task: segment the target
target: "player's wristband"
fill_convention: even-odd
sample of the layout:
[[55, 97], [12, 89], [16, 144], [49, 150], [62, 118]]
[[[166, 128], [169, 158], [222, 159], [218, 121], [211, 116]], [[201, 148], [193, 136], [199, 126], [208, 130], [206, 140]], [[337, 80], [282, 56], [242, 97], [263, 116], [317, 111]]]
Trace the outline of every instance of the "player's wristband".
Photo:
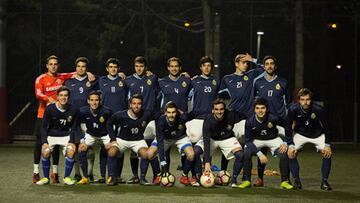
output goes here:
[[259, 157], [263, 155], [265, 155], [260, 151], [255, 154]]
[[289, 148], [291, 148], [295, 147], [292, 143], [291, 145], [290, 143]]

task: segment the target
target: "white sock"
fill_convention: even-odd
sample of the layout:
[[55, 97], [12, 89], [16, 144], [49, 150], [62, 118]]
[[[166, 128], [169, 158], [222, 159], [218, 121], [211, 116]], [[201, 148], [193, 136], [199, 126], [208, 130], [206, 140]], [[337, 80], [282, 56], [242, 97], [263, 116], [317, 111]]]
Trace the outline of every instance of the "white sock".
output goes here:
[[34, 164], [34, 168], [33, 173], [37, 173], [38, 175], [39, 171], [39, 164]]
[[53, 165], [53, 171], [52, 169], [53, 173], [58, 173], [58, 165]]

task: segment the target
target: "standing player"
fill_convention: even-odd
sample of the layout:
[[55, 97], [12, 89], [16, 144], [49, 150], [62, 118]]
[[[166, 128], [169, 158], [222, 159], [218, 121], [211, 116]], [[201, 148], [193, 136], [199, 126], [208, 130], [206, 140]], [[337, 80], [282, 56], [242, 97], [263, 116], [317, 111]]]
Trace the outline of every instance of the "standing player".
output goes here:
[[[126, 78], [125, 82], [128, 88], [128, 96], [130, 99], [132, 95], [136, 94], [140, 94], [143, 98], [143, 103], [142, 108], [143, 110], [152, 112], [154, 114], [159, 114], [158, 107], [155, 106], [156, 102], [156, 96], [159, 91], [158, 80], [157, 76], [153, 75], [148, 76], [146, 73], [147, 71], [147, 61], [145, 57], [141, 56], [137, 56], [134, 60], [134, 67], [135, 73], [130, 76]], [[150, 161], [153, 171], [153, 184], [156, 185], [160, 184], [160, 175], [159, 177], [160, 169], [159, 162], [157, 158], [155, 158]], [[140, 179], [142, 183], [147, 183], [147, 180], [145, 179], [149, 163], [149, 159], [142, 159], [140, 165], [141, 172]], [[136, 171], [136, 175], [130, 181], [137, 178], [137, 165], [133, 164], [132, 165], [133, 172]], [[149, 147], [153, 140], [153, 139], [146, 141]], [[131, 164], [135, 161], [139, 163], [135, 154], [135, 160], [131, 160]], [[133, 169], [136, 165], [136, 170]]]
[[213, 113], [207, 115], [204, 121], [203, 128], [203, 139], [198, 142], [195, 146], [195, 156], [196, 154], [195, 162], [196, 174], [198, 178], [200, 177], [202, 172], [201, 167], [202, 166], [201, 161], [200, 155], [204, 153], [204, 172], [211, 172], [210, 158], [216, 149], [216, 148], [220, 148], [224, 156], [229, 160], [235, 156], [235, 159], [233, 167], [232, 182], [232, 187], [237, 187], [237, 178], [243, 165], [243, 153], [241, 145], [238, 141], [234, 136], [233, 128], [235, 121], [235, 115], [231, 112], [225, 109], [226, 106], [223, 100], [217, 98], [213, 103]]
[[312, 92], [306, 88], [301, 88], [298, 93], [299, 102], [294, 104], [289, 108], [288, 117], [289, 123], [294, 123], [294, 133], [295, 133], [288, 143], [289, 147], [288, 153], [290, 165], [290, 169], [295, 179], [295, 187], [298, 189], [302, 189], [299, 173], [299, 165], [297, 159], [297, 152], [306, 143], [313, 143], [319, 152], [320, 151], [323, 158], [321, 169], [322, 175], [321, 190], [331, 190], [332, 188], [328, 182], [331, 166], [331, 162], [332, 150], [330, 145], [331, 141], [331, 136], [326, 118], [326, 113], [324, 108], [312, 102]]
[[266, 164], [268, 160], [265, 154], [260, 151], [261, 148], [266, 147], [270, 148], [273, 155], [279, 157], [280, 160], [279, 163], [281, 178], [281, 183], [280, 187], [284, 189], [291, 189], [294, 187], [288, 182], [289, 166], [289, 162], [287, 154], [287, 144], [279, 137], [278, 132], [277, 125], [282, 125], [286, 130], [287, 137], [289, 137], [291, 133], [290, 125], [285, 124], [283, 119], [279, 119], [278, 117], [273, 114], [269, 113], [268, 109], [268, 105], [267, 100], [259, 96], [254, 102], [254, 108], [255, 114], [254, 114], [246, 120], [245, 127], [245, 139], [246, 143], [244, 159], [244, 175], [245, 181], [238, 186], [241, 188], [246, 188], [251, 187], [251, 179], [252, 159], [252, 155], [257, 155], [261, 163]]
[[[40, 180], [39, 170], [39, 166], [41, 154], [41, 136], [40, 131], [44, 113], [47, 105], [51, 104], [56, 102], [57, 96], [57, 91], [63, 84], [66, 79], [73, 77], [74, 73], [58, 73], [59, 64], [59, 60], [57, 56], [51, 54], [46, 60], [46, 67], [48, 71], [37, 78], [35, 82], [35, 95], [39, 102], [39, 106], [37, 115], [37, 119], [35, 125], [34, 134], [36, 138], [36, 141], [34, 149], [34, 168], [32, 180], [34, 184], [35, 183]], [[59, 158], [59, 147], [55, 146], [52, 153], [53, 159], [53, 172], [51, 175], [51, 179], [53, 183], [59, 183], [58, 174], [58, 170], [57, 170]]]
[[[144, 131], [148, 123], [153, 119], [152, 116], [153, 116], [151, 112], [142, 110], [142, 97], [138, 94], [134, 94], [130, 99], [130, 108], [127, 110], [121, 111], [114, 114], [107, 123], [107, 128], [112, 142], [108, 146], [108, 170], [109, 174], [108, 185], [114, 185], [117, 183], [116, 176], [116, 157], [118, 152], [123, 153], [126, 149], [130, 149], [143, 159], [147, 159], [147, 151], [148, 147], [144, 139]], [[117, 132], [119, 128], [120, 132]]]
[[[109, 58], [106, 62], [106, 70], [109, 74], [99, 78], [99, 88], [101, 92], [102, 102], [103, 105], [111, 109], [112, 112], [116, 112], [125, 110], [128, 106], [127, 95], [128, 90], [123, 79], [118, 75], [120, 67], [120, 63], [118, 59], [114, 58]], [[105, 179], [107, 159], [107, 154], [106, 150], [103, 145], [100, 150], [100, 168], [101, 178], [97, 181], [100, 183], [105, 183]], [[118, 173], [119, 178], [118, 183], [126, 183], [121, 177], [123, 160], [124, 158], [123, 156], [118, 160], [119, 168], [119, 175]], [[136, 157], [135, 161], [138, 162], [137, 157]], [[133, 164], [133, 160], [131, 163]], [[136, 168], [138, 167], [136, 164]]]
[[[80, 140], [79, 149], [78, 147], [79, 154], [79, 158], [81, 166], [83, 172], [83, 176], [81, 180], [76, 184], [89, 184], [88, 168], [87, 155], [88, 148], [92, 148], [96, 141], [101, 141], [105, 145], [109, 144], [110, 138], [107, 131], [106, 124], [107, 120], [111, 117], [112, 111], [106, 107], [101, 105], [100, 93], [96, 91], [91, 91], [88, 96], [88, 105], [81, 107], [78, 118], [79, 120], [78, 124], [84, 125], [85, 129], [85, 136]], [[105, 177], [105, 174], [102, 174], [102, 177]]]
[[57, 102], [48, 106], [45, 111], [41, 130], [42, 152], [42, 165], [43, 169], [44, 177], [35, 184], [42, 185], [49, 184], [49, 174], [50, 162], [49, 158], [54, 146], [58, 145], [66, 147], [65, 168], [65, 172], [63, 181], [65, 185], [72, 185], [76, 182], [70, 178], [70, 176], [74, 161], [74, 155], [76, 148], [74, 142], [74, 133], [77, 125], [76, 121], [78, 114], [78, 110], [68, 102], [70, 91], [67, 87], [63, 86], [57, 90]]
[[[159, 152], [162, 169], [163, 168], [163, 172], [167, 172], [169, 170], [167, 161], [165, 155], [166, 151], [170, 148], [171, 145], [176, 145], [180, 153], [185, 153], [186, 157], [183, 167], [183, 174], [179, 182], [185, 185], [189, 185], [190, 183], [188, 176], [190, 170], [194, 159], [194, 152], [191, 141], [186, 135], [186, 129], [185, 122], [187, 121], [185, 112], [184, 115], [180, 113], [177, 106], [174, 102], [170, 101], [164, 106], [165, 115], [160, 116], [158, 120], [156, 120], [156, 138], [151, 145], [148, 151], [148, 156], [150, 160], [156, 157], [157, 152]], [[191, 182], [191, 184], [196, 184], [196, 179], [195, 182]]]
[[[286, 120], [287, 112], [287, 108], [290, 103], [290, 97], [287, 80], [281, 77], [276, 74], [277, 66], [277, 61], [275, 57], [271, 56], [265, 56], [263, 60], [264, 67], [265, 71], [265, 75], [257, 79], [254, 84], [254, 90], [255, 96], [265, 98], [268, 103], [268, 110], [273, 114], [283, 120]], [[258, 162], [258, 178], [253, 186], [264, 186], [263, 177], [265, 165]], [[262, 149], [262, 153], [266, 154], [267, 149]]]

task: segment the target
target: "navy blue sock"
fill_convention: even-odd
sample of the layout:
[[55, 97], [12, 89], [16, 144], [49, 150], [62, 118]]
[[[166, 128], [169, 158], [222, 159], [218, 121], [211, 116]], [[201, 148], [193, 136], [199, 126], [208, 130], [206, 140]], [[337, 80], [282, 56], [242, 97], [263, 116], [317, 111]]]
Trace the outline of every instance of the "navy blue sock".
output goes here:
[[289, 164], [290, 170], [292, 174], [295, 179], [295, 180], [300, 181], [299, 172], [300, 168], [299, 170], [299, 164], [297, 159], [296, 157], [293, 159], [289, 159]]
[[70, 158], [66, 156], [65, 159], [65, 169], [64, 178], [69, 177], [71, 173], [74, 163], [74, 158]]
[[100, 171], [101, 177], [105, 178], [106, 174], [107, 157], [107, 153], [106, 150], [104, 146], [102, 146], [100, 150], [100, 154], [99, 157], [100, 155], [99, 161], [100, 159]]
[[139, 160], [136, 154], [131, 154], [130, 160], [131, 168], [133, 175], [134, 176], [138, 177], [138, 176]]
[[81, 167], [83, 174], [84, 177], [88, 177], [88, 166], [87, 157], [87, 153], [86, 151], [84, 152], [79, 152], [79, 159], [81, 166]]
[[197, 146], [194, 147], [195, 154], [195, 158], [194, 163], [195, 173], [197, 178], [200, 178], [202, 173], [202, 163], [201, 156], [203, 153], [203, 151], [201, 147]]
[[160, 174], [160, 165], [159, 160], [156, 156], [153, 160], [150, 160], [150, 163], [152, 167], [153, 172], [153, 176], [154, 178], [158, 175]]
[[227, 170], [228, 165], [229, 161], [230, 160], [227, 160], [225, 156], [222, 154], [221, 161], [221, 170]]
[[275, 153], [279, 158], [279, 165], [281, 177], [281, 182], [289, 180], [289, 160], [288, 156], [286, 152], [284, 153], [280, 153], [278, 149], [275, 152]]
[[118, 160], [116, 156], [114, 157], [108, 156], [108, 172], [109, 176], [114, 177], [116, 177], [117, 173], [117, 162]]
[[183, 173], [187, 175], [188, 175], [189, 172], [192, 167], [193, 163], [194, 162], [187, 159], [186, 160], [186, 155], [185, 158], [183, 166]]
[[322, 166], [321, 169], [322, 173], [322, 177], [323, 181], [327, 181], [328, 178], [330, 173], [331, 167], [331, 157], [329, 158], [323, 158]]
[[50, 164], [50, 160], [51, 159], [42, 157], [41, 162], [42, 160], [43, 175], [44, 177], [49, 178]]
[[170, 156], [171, 148], [169, 148], [166, 152], [166, 162], [167, 162], [166, 166], [168, 169], [169, 171], [170, 167], [170, 161], [171, 163], [170, 159], [171, 161]]
[[124, 163], [124, 153], [122, 153], [116, 157], [117, 159], [116, 163], [117, 163], [116, 167], [117, 166], [116, 174], [113, 174], [119, 177], [121, 177], [122, 172]]
[[141, 159], [140, 162], [140, 179], [143, 180], [145, 179], [147, 172], [149, 164], [149, 160], [147, 159]]
[[232, 182], [234, 183], [238, 182], [236, 181], [239, 174], [243, 166], [244, 156], [244, 155], [243, 151], [238, 151], [234, 153], [235, 157], [234, 166], [233, 164], [233, 169]]
[[243, 178], [244, 180], [251, 181], [251, 177], [252, 163], [252, 152], [249, 148], [245, 148], [244, 157], [244, 169]]

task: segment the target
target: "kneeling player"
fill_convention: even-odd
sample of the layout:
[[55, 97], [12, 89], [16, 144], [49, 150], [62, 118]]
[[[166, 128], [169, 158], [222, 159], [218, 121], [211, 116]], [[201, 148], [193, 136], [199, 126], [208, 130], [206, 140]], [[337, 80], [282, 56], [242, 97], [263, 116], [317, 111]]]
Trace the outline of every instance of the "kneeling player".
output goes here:
[[[110, 185], [116, 185], [116, 169], [117, 153], [124, 153], [125, 149], [130, 149], [143, 159], [147, 159], [147, 152], [148, 146], [144, 139], [144, 131], [147, 125], [153, 118], [151, 112], [142, 110], [142, 102], [143, 100], [140, 94], [134, 94], [130, 99], [130, 107], [128, 110], [120, 111], [112, 115], [110, 119], [107, 123], [107, 128], [111, 139], [111, 143], [107, 145], [108, 151], [108, 166], [109, 178], [107, 184]], [[150, 185], [144, 181], [146, 180], [140, 180], [140, 184], [145, 185]], [[121, 131], [118, 134], [118, 129]]]
[[220, 99], [216, 99], [213, 103], [213, 113], [207, 115], [204, 121], [203, 126], [203, 139], [198, 142], [195, 146], [196, 159], [195, 164], [196, 176], [199, 178], [201, 175], [201, 160], [200, 155], [204, 153], [205, 172], [211, 172], [210, 158], [216, 149], [216, 148], [220, 148], [224, 156], [229, 160], [235, 156], [232, 179], [232, 187], [237, 187], [237, 178], [243, 165], [243, 153], [241, 145], [238, 141], [234, 136], [233, 128], [235, 121], [235, 117], [233, 113], [227, 110], [224, 101]]
[[[79, 147], [79, 157], [83, 174], [83, 178], [76, 184], [88, 184], [89, 182], [87, 156], [88, 149], [92, 148], [96, 141], [101, 141], [105, 145], [109, 144], [110, 140], [106, 127], [106, 122], [112, 116], [112, 111], [106, 107], [100, 104], [100, 93], [93, 91], [89, 93], [87, 101], [89, 105], [81, 108], [80, 107], [79, 120], [78, 124], [85, 125], [85, 136], [81, 140]], [[101, 156], [100, 165], [106, 165], [106, 159]], [[102, 179], [105, 179], [105, 171], [101, 170], [101, 175]]]
[[[170, 101], [164, 106], [165, 114], [156, 120], [156, 138], [151, 145], [148, 151], [148, 156], [150, 160], [156, 157], [157, 152], [159, 152], [160, 158], [160, 163], [163, 169], [163, 173], [168, 171], [168, 164], [165, 157], [165, 153], [172, 145], [176, 145], [180, 153], [184, 152], [186, 156], [186, 160], [184, 162], [183, 170], [183, 174], [179, 182], [185, 185], [189, 185], [190, 183], [188, 176], [190, 170], [194, 159], [194, 151], [190, 140], [188, 136], [186, 136], [186, 127], [185, 125], [186, 121], [185, 114], [180, 114], [177, 106], [174, 102]], [[191, 184], [198, 184], [196, 180], [192, 180]]]
[[68, 100], [70, 91], [67, 87], [63, 86], [57, 90], [57, 96], [58, 100], [57, 102], [46, 107], [41, 131], [42, 145], [42, 165], [43, 169], [44, 177], [35, 184], [44, 185], [49, 183], [50, 156], [54, 146], [59, 145], [66, 148], [65, 167], [65, 172], [63, 181], [65, 185], [72, 185], [76, 182], [70, 178], [71, 171], [73, 167], [74, 161], [74, 155], [76, 148], [74, 142], [74, 133], [76, 128], [77, 110], [72, 105], [68, 104]]
[[289, 110], [288, 115], [288, 119], [289, 123], [295, 123], [294, 128], [294, 137], [288, 141], [289, 146], [288, 155], [290, 159], [290, 169], [295, 179], [295, 187], [298, 189], [302, 189], [299, 174], [299, 165], [296, 157], [299, 149], [306, 143], [310, 143], [314, 144], [317, 150], [321, 152], [323, 159], [321, 170], [322, 176], [321, 189], [326, 190], [330, 190], [332, 189], [328, 182], [331, 166], [331, 161], [332, 151], [330, 146], [331, 136], [326, 119], [324, 108], [316, 104], [312, 103], [312, 93], [308, 88], [303, 88], [298, 93], [299, 102], [292, 105]]
[[246, 188], [251, 187], [251, 179], [252, 159], [252, 155], [257, 155], [259, 159], [262, 164], [266, 164], [268, 160], [266, 156], [260, 151], [263, 147], [267, 147], [271, 149], [272, 154], [280, 158], [279, 164], [281, 177], [281, 183], [280, 187], [284, 189], [292, 189], [293, 187], [288, 181], [289, 167], [289, 163], [287, 153], [287, 146], [278, 135], [277, 125], [282, 125], [286, 130], [287, 135], [290, 136], [291, 131], [290, 126], [285, 123], [281, 123], [280, 119], [274, 115], [268, 112], [268, 105], [267, 101], [263, 98], [260, 97], [255, 99], [254, 106], [255, 114], [250, 117], [246, 120], [245, 127], [245, 149], [244, 168], [245, 176], [244, 174], [245, 181], [238, 186], [241, 188]]

